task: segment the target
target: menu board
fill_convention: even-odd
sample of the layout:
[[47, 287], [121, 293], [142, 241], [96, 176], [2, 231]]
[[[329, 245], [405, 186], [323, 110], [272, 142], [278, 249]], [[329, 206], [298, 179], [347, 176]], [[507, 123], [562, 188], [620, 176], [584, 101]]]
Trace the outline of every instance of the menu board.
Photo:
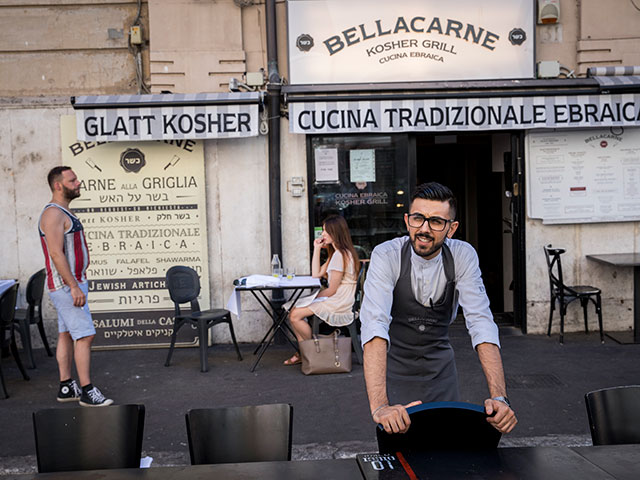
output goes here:
[[640, 220], [640, 128], [617, 128], [607, 129], [586, 129], [570, 131], [531, 133], [527, 135], [528, 213], [530, 217], [542, 219], [544, 223], [555, 223], [559, 224], [636, 221]]
[[[174, 307], [166, 287], [165, 274], [172, 265], [186, 265], [196, 270], [200, 277], [201, 287], [199, 302], [201, 310], [209, 308], [208, 267], [204, 159], [202, 142], [195, 140], [174, 140], [139, 142], [85, 142], [76, 140], [75, 116], [62, 116], [61, 121], [62, 147], [62, 164], [72, 167], [81, 182], [81, 196], [71, 202], [71, 208], [83, 224], [90, 254], [90, 263], [87, 273], [89, 284], [88, 302], [97, 332], [94, 347], [115, 347], [157, 346], [169, 343], [173, 328]], [[197, 330], [186, 326], [178, 332], [177, 344], [197, 344]]]

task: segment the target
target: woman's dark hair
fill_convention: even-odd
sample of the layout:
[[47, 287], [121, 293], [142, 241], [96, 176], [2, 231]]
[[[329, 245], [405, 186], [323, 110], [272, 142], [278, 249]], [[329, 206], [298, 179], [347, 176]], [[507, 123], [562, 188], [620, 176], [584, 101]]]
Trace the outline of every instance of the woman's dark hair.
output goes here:
[[411, 197], [411, 202], [418, 198], [428, 200], [434, 200], [443, 202], [447, 201], [449, 203], [452, 220], [456, 220], [457, 208], [457, 201], [455, 196], [449, 188], [437, 182], [428, 182], [417, 186]]
[[348, 257], [347, 253], [351, 255], [353, 263], [355, 275], [358, 275], [360, 263], [358, 255], [354, 247], [346, 220], [342, 216], [334, 215], [327, 216], [323, 223], [323, 227], [333, 240], [333, 245], [328, 245], [329, 260], [336, 249], [342, 253], [344, 263], [343, 268], [346, 273], [346, 264]]

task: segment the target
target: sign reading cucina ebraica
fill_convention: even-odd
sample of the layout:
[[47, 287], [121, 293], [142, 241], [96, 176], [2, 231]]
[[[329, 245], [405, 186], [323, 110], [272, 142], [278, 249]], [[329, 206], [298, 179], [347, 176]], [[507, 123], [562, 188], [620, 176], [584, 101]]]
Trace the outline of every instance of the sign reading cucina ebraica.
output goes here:
[[[73, 168], [81, 182], [81, 196], [70, 205], [83, 224], [90, 254], [90, 263], [87, 273], [89, 284], [88, 300], [97, 332], [94, 344], [98, 347], [130, 347], [168, 344], [173, 328], [174, 308], [166, 287], [165, 276], [167, 269], [174, 265], [186, 265], [196, 270], [200, 276], [201, 288], [199, 303], [202, 309], [209, 308], [208, 268], [204, 160], [202, 142], [195, 140], [169, 140], [146, 142], [89, 142], [76, 139], [76, 120], [74, 116], [65, 116], [61, 118], [62, 146], [62, 163]], [[182, 328], [177, 336], [180, 344], [195, 344], [198, 332], [191, 328]]]
[[290, 83], [298, 84], [364, 83], [451, 80], [534, 78], [534, 6], [531, 0], [460, 0], [452, 3], [439, 0], [349, 0], [288, 0], [288, 32]]

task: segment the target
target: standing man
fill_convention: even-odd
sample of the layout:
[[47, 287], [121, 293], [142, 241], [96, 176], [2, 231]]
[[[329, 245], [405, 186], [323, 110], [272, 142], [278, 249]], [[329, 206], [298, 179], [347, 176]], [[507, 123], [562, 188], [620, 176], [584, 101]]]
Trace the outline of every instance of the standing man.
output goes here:
[[449, 341], [448, 330], [461, 304], [473, 346], [476, 350], [487, 381], [490, 397], [484, 403], [489, 422], [500, 432], [507, 433], [513, 429], [517, 420], [507, 398], [503, 369], [499, 348], [498, 328], [493, 319], [479, 268], [477, 254], [470, 244], [452, 238], [458, 226], [456, 219], [456, 200], [450, 189], [438, 183], [432, 182], [418, 186], [412, 197], [409, 213], [403, 217], [410, 235], [382, 243], [373, 250], [365, 284], [361, 315], [365, 381], [373, 420], [381, 424], [388, 433], [405, 433], [411, 424], [406, 408], [425, 402], [459, 400], [458, 382], [453, 349]]
[[[60, 166], [52, 169], [48, 175], [48, 182], [52, 192], [52, 199], [43, 209], [38, 224], [42, 247], [44, 252], [47, 275], [47, 283], [50, 297], [57, 311], [59, 333], [56, 351], [60, 380], [60, 386], [57, 398], [58, 402], [79, 401], [80, 405], [92, 407], [112, 405], [113, 400], [105, 398], [98, 388], [92, 385], [90, 377], [90, 361], [91, 345], [96, 332], [87, 303], [88, 286], [86, 272], [89, 262], [89, 255], [82, 224], [69, 210], [70, 201], [80, 196], [80, 182], [70, 167]], [[81, 389], [72, 377], [72, 365], [74, 359]]]

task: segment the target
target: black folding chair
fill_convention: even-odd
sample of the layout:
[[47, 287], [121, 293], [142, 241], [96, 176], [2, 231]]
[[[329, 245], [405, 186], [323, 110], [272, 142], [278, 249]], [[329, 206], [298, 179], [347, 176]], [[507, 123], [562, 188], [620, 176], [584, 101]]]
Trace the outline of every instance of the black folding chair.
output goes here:
[[[197, 326], [200, 352], [201, 368], [202, 373], [208, 371], [208, 360], [207, 356], [208, 342], [208, 332], [209, 328], [220, 323], [228, 323], [231, 337], [237, 353], [238, 360], [243, 360], [235, 336], [230, 312], [225, 309], [214, 309], [201, 311], [197, 298], [200, 292], [200, 282], [197, 272], [191, 268], [184, 266], [173, 266], [166, 272], [166, 284], [175, 307], [175, 318], [171, 342], [165, 365], [169, 366], [175, 345], [177, 333], [186, 322]], [[190, 303], [191, 311], [185, 314], [181, 313], [180, 304]]]
[[[353, 349], [360, 364], [363, 364], [363, 353], [362, 346], [360, 342], [359, 331], [359, 320], [360, 310], [363, 293], [363, 288], [365, 265], [361, 264], [357, 279], [354, 297], [354, 302], [352, 307], [353, 317], [353, 321], [349, 324], [345, 326], [349, 333], [352, 343]], [[322, 320], [318, 317], [314, 315], [312, 318], [312, 328], [313, 334], [318, 334]]]
[[550, 285], [550, 308], [548, 332], [549, 337], [551, 334], [551, 329], [554, 309], [557, 300], [560, 314], [560, 343], [563, 343], [564, 331], [564, 320], [567, 310], [567, 306], [575, 300], [579, 300], [583, 309], [585, 332], [588, 333], [588, 327], [587, 308], [590, 300], [594, 305], [598, 318], [601, 343], [604, 343], [603, 326], [601, 306], [601, 290], [595, 287], [586, 285], [568, 286], [564, 284], [562, 270], [561, 255], [565, 253], [565, 249], [559, 248], [554, 248], [550, 244], [543, 247], [548, 268], [548, 272]]
[[[4, 352], [7, 349], [9, 349], [24, 379], [28, 380], [30, 379], [25, 370], [20, 358], [15, 339], [15, 330], [16, 326], [14, 322], [15, 308], [18, 288], [20, 284], [16, 283], [2, 293], [0, 297], [0, 351]], [[2, 370], [2, 354], [0, 354], [0, 381], [5, 399], [9, 397]]]
[[608, 388], [590, 392], [585, 395], [585, 400], [593, 445], [640, 444], [640, 385], [631, 385]]
[[46, 273], [45, 269], [41, 269], [30, 277], [26, 289], [26, 299], [29, 306], [25, 309], [16, 309], [14, 320], [18, 327], [23, 348], [29, 362], [29, 368], [35, 368], [35, 363], [31, 341], [30, 328], [31, 325], [37, 325], [45, 349], [48, 356], [52, 358], [53, 354], [48, 343], [44, 327], [42, 313], [42, 302]]
[[388, 453], [393, 454], [400, 452], [404, 454], [414, 452], [424, 452], [432, 450], [491, 450], [497, 448], [502, 434], [487, 422], [487, 416], [483, 406], [462, 402], [431, 402], [407, 408], [411, 420], [411, 424], [407, 433], [387, 434], [381, 425], [376, 426], [376, 434], [380, 454]]
[[190, 456], [192, 465], [203, 464], [272, 461], [287, 461], [291, 459], [293, 406], [287, 404], [269, 404], [271, 405], [193, 409], [186, 414], [186, 422]]
[[144, 405], [119, 405], [96, 408], [77, 407], [69, 408], [58, 408], [41, 410], [33, 413], [33, 419], [38, 469], [39, 473], [48, 472], [127, 468], [140, 468], [145, 411]]

